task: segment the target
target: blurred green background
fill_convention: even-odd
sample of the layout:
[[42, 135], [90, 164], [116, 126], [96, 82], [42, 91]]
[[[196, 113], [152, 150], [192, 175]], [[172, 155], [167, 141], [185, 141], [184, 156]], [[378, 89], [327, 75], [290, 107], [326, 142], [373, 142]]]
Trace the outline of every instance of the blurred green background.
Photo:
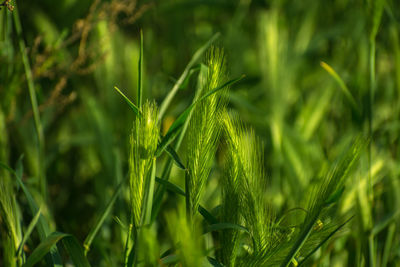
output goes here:
[[[128, 170], [129, 135], [134, 117], [129, 108], [112, 88], [116, 85], [134, 100], [137, 85], [140, 29], [144, 36], [144, 96], [160, 104], [190, 60], [194, 52], [217, 32], [222, 33], [216, 44], [226, 49], [228, 74], [233, 78], [245, 74], [246, 78], [231, 88], [229, 107], [237, 111], [244, 122], [255, 129], [265, 144], [265, 163], [270, 180], [267, 195], [278, 214], [306, 204], [302, 202], [322, 173], [358, 133], [371, 137], [371, 162], [366, 152], [360, 163], [363, 168], [348, 182], [344, 196], [338, 208], [343, 216], [356, 215], [344, 231], [329, 242], [311, 261], [314, 266], [400, 266], [400, 222], [399, 145], [400, 127], [400, 4], [395, 0], [378, 1], [370, 0], [304, 1], [240, 0], [164, 0], [154, 1], [114, 0], [108, 1], [12, 1], [16, 8], [12, 12], [2, 7], [0, 18], [0, 160], [13, 167], [23, 153], [24, 181], [39, 200], [41, 191], [46, 186], [48, 208], [47, 215], [52, 218], [54, 228], [74, 235], [82, 242]], [[94, 266], [112, 266], [120, 262], [124, 234], [116, 220], [110, 217], [95, 240], [88, 257]], [[196, 81], [193, 77], [179, 90], [162, 123], [164, 134], [171, 122], [192, 102]], [[216, 165], [201, 203], [212, 209], [219, 202], [218, 177], [221, 173]], [[127, 221], [127, 190], [125, 196], [117, 200], [112, 214], [123, 221]], [[28, 87], [35, 92], [43, 135], [39, 139]], [[32, 215], [26, 211], [27, 201], [19, 192], [17, 198], [27, 225]], [[370, 265], [368, 258], [371, 236], [377, 265]], [[183, 185], [183, 174], [176, 171], [172, 176], [174, 182]], [[164, 209], [174, 209], [173, 198], [167, 198]], [[33, 239], [26, 245], [32, 249], [38, 237], [33, 232]], [[161, 236], [165, 230], [160, 223], [158, 230]], [[39, 177], [46, 177], [47, 185], [41, 183]], [[223, 152], [219, 151], [217, 160], [221, 161]], [[335, 80], [333, 71], [341, 78]], [[185, 160], [184, 149], [181, 156]]]

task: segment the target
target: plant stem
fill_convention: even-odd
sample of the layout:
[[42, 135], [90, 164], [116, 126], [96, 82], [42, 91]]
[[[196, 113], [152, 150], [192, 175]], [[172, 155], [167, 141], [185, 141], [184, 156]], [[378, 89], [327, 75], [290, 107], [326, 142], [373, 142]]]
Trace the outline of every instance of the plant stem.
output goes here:
[[152, 207], [153, 203], [154, 191], [155, 182], [156, 170], [156, 158], [153, 159], [152, 168], [151, 177], [150, 177], [148, 190], [146, 208], [145, 213], [145, 217], [144, 224], [146, 225], [150, 225], [151, 223]]
[[32, 109], [33, 113], [35, 128], [37, 136], [39, 149], [38, 147], [39, 171], [39, 183], [40, 191], [44, 200], [48, 199], [47, 198], [47, 187], [44, 166], [44, 138], [43, 129], [40, 118], [33, 78], [29, 61], [27, 54], [25, 45], [22, 34], [22, 28], [20, 20], [17, 6], [16, 5], [13, 14], [16, 32], [17, 32], [20, 51], [22, 58], [24, 69], [26, 76]]

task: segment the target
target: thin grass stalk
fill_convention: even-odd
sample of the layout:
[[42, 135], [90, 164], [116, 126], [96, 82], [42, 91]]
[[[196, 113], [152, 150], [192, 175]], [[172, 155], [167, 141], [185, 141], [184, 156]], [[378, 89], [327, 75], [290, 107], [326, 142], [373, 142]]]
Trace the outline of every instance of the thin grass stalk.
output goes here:
[[149, 186], [147, 192], [147, 202], [146, 204], [144, 224], [146, 225], [150, 225], [151, 223], [151, 218], [153, 202], [154, 192], [155, 181], [156, 173], [156, 158], [153, 159], [151, 175], [149, 181]]
[[137, 99], [137, 106], [140, 107], [142, 106], [143, 92], [142, 83], [143, 85], [143, 32], [144, 31], [140, 30], [140, 48], [138, 64], [138, 72]]
[[191, 59], [181, 75], [178, 80], [165, 98], [163, 102], [160, 107], [159, 117], [160, 121], [163, 117], [172, 100], [184, 82], [190, 70], [203, 54], [220, 35], [219, 33], [216, 33], [201, 47], [194, 53]]
[[25, 73], [28, 85], [29, 94], [32, 107], [33, 114], [36, 133], [37, 134], [38, 144], [39, 174], [39, 185], [40, 191], [44, 200], [48, 199], [47, 198], [47, 185], [45, 173], [44, 158], [44, 153], [45, 149], [43, 128], [40, 117], [34, 83], [31, 69], [29, 61], [27, 54], [25, 45], [22, 34], [22, 28], [19, 16], [18, 7], [16, 4], [13, 14], [14, 21], [16, 32], [18, 36], [18, 41], [23, 63]]
[[384, 250], [382, 260], [382, 267], [386, 267], [388, 265], [390, 252], [392, 247], [393, 240], [395, 233], [396, 229], [396, 225], [397, 224], [393, 223], [389, 226], [385, 244], [384, 246]]
[[[373, 133], [373, 116], [374, 96], [376, 88], [376, 71], [375, 67], [376, 53], [376, 38], [379, 28], [384, 6], [384, 0], [378, 0], [372, 1], [371, 8], [371, 19], [372, 17], [370, 36], [369, 35], [370, 47], [369, 55], [370, 71], [369, 104], [369, 112], [368, 123], [369, 135], [370, 141], [368, 145], [368, 165], [369, 165], [367, 194], [369, 199], [370, 207], [373, 207], [374, 203], [373, 183], [372, 178], [372, 155]], [[369, 265], [372, 267], [376, 267], [376, 250], [374, 244], [374, 236], [371, 231], [368, 238], [369, 256]]]

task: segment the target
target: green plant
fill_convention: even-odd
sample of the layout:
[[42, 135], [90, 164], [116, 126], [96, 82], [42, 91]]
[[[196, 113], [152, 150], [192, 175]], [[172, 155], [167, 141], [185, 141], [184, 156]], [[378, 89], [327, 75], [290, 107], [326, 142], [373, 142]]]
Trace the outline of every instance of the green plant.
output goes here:
[[[397, 266], [400, 258], [399, 245], [400, 186], [398, 158], [399, 152], [400, 76], [399, 5], [395, 0], [375, 1], [289, 1], [235, 0], [201, 1], [167, 0], [159, 1], [97, 0], [92, 2], [82, 1], [0, 1], [0, 266], [267, 266], [355, 266], [360, 267]], [[143, 27], [146, 39], [139, 31]]]

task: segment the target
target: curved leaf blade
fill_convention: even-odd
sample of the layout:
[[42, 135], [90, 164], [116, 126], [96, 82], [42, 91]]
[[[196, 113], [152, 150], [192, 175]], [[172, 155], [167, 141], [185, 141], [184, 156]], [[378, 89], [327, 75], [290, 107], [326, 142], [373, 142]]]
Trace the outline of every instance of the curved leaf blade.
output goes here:
[[114, 88], [123, 98], [129, 106], [137, 116], [141, 116], [140, 110], [138, 108], [135, 104], [133, 104], [131, 100], [123, 93], [122, 92], [117, 86], [114, 86]]
[[231, 80], [227, 82], [222, 85], [215, 88], [211, 90], [199, 99], [190, 105], [174, 122], [170, 127], [167, 133], [162, 139], [157, 149], [156, 154], [157, 157], [161, 155], [161, 154], [170, 143], [176, 138], [186, 121], [189, 115], [191, 110], [201, 101], [221, 90], [234, 84], [241, 80], [246, 76], [242, 75], [241, 77], [234, 79]]

